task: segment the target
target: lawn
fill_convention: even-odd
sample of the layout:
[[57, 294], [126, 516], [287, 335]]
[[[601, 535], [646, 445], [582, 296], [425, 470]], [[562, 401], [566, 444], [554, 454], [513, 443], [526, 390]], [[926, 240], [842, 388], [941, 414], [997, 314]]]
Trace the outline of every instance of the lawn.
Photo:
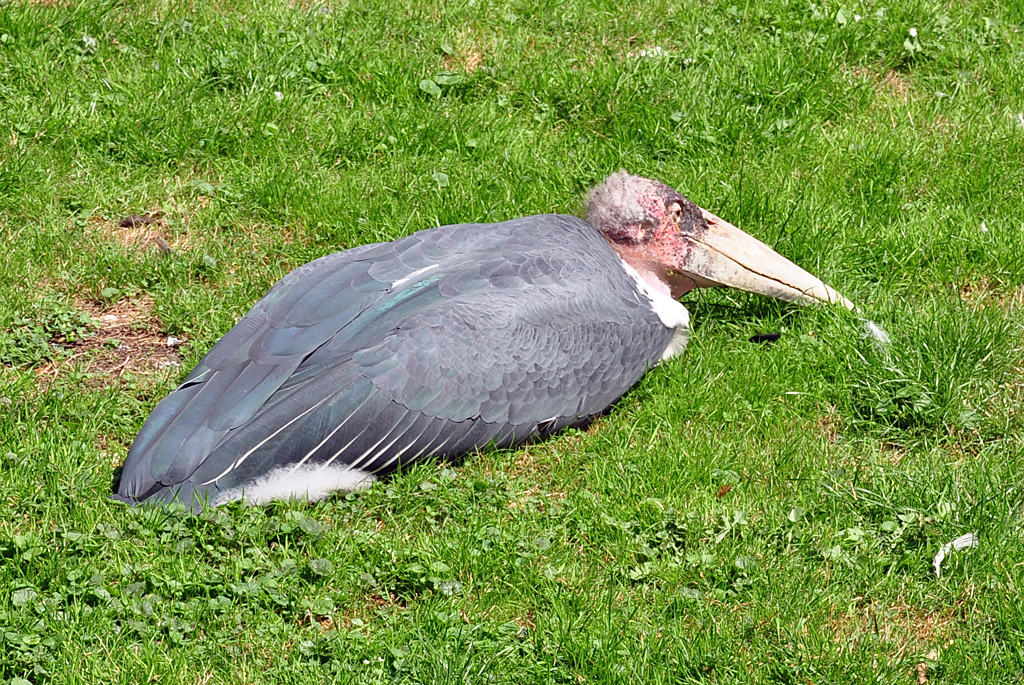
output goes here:
[[[0, 508], [0, 683], [628, 683], [1019, 682], [1024, 676], [1024, 492], [1024, 6], [1019, 2], [758, 1], [713, 3], [464, 0], [280, 2], [0, 0]], [[263, 507], [232, 505], [193, 518], [178, 508], [130, 508], [108, 498], [118, 468], [149, 411], [278, 278], [316, 256], [442, 224], [581, 210], [587, 189], [618, 168], [659, 179], [770, 245], [842, 292], [892, 337], [888, 346], [866, 335], [859, 316], [832, 308], [799, 307], [732, 292], [702, 291], [683, 298], [697, 324], [687, 353], [655, 369], [596, 424], [526, 448], [473, 455], [460, 464], [422, 464], [357, 493]], [[979, 546], [947, 554], [938, 576], [931, 563], [945, 542], [975, 532]], [[774, 344], [750, 342], [758, 333], [782, 333]]]

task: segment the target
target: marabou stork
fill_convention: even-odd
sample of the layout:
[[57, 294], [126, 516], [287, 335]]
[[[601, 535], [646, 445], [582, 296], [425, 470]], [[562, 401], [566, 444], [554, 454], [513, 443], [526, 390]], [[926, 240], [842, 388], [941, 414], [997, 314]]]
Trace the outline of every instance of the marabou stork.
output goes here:
[[205, 356], [179, 387], [158, 403], [129, 450], [115, 494], [128, 503], [180, 501], [194, 511], [242, 497], [254, 503], [290, 497], [320, 498], [332, 491], [365, 487], [377, 476], [424, 457], [452, 459], [486, 446], [509, 447], [587, 422], [615, 402], [654, 365], [683, 351], [689, 336], [689, 315], [677, 298], [696, 287], [732, 287], [789, 301], [851, 303], [833, 289], [747, 234], [702, 209], [663, 183], [617, 172], [590, 194], [586, 221], [563, 215], [537, 215], [491, 224], [459, 224], [424, 230], [393, 242], [367, 245], [322, 257], [285, 275]]

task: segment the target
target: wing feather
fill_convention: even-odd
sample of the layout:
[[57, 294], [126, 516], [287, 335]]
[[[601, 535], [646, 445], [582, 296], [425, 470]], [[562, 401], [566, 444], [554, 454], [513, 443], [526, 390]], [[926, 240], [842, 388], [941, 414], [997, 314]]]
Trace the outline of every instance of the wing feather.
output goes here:
[[154, 455], [174, 455], [174, 459], [153, 459], [151, 466], [151, 477], [164, 485], [180, 482], [192, 475], [198, 465], [209, 453], [209, 448], [204, 452], [203, 447], [211, 444], [215, 432], [206, 425], [206, 420], [217, 405], [223, 393], [242, 372], [245, 366], [240, 364], [214, 373], [207, 382], [195, 387], [195, 391], [173, 421], [167, 424], [162, 434], [148, 449]]

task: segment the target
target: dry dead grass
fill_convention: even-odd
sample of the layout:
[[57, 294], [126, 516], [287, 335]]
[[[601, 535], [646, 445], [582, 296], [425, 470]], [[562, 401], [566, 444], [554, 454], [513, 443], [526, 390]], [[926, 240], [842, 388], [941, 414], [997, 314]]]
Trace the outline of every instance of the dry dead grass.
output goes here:
[[1006, 290], [986, 276], [982, 276], [960, 284], [958, 289], [962, 298], [976, 307], [983, 308], [990, 306], [996, 306], [999, 310], [1009, 314], [1024, 308], [1024, 286], [1018, 286], [1011, 290]]
[[877, 95], [884, 96], [894, 96], [904, 103], [908, 102], [913, 90], [911, 82], [907, 76], [891, 69], [882, 73], [865, 66], [858, 66], [851, 69], [843, 69], [847, 74], [855, 78], [869, 83]]
[[442, 59], [441, 66], [448, 71], [456, 72], [460, 71], [469, 74], [474, 73], [485, 60], [488, 48], [477, 43], [471, 36], [471, 31], [467, 30], [462, 32], [458, 38], [458, 42], [452, 54], [445, 55]]
[[527, 631], [536, 629], [535, 616], [532, 609], [528, 609], [524, 615], [518, 615], [513, 617], [512, 621], [522, 629]]
[[880, 86], [889, 93], [897, 97], [904, 102], [908, 101], [912, 88], [910, 81], [905, 75], [899, 73], [894, 70], [888, 70], [881, 78]]
[[171, 194], [164, 203], [153, 207], [141, 214], [134, 214], [115, 219], [95, 217], [90, 221], [88, 233], [109, 242], [118, 244], [127, 251], [139, 253], [151, 249], [186, 249], [190, 246], [192, 235], [189, 231], [171, 231], [168, 222], [168, 218], [175, 224], [186, 227], [194, 220], [197, 215], [209, 206], [211, 199], [206, 196], [198, 196], [181, 201]]
[[273, 246], [282, 245], [289, 246], [295, 242], [295, 229], [291, 226], [273, 226], [261, 223], [246, 223], [237, 225], [235, 229], [239, 240], [243, 241], [242, 245], [255, 253], [263, 253]]
[[830, 405], [827, 409], [825, 413], [818, 417], [815, 423], [814, 430], [819, 436], [824, 437], [831, 444], [835, 444], [842, 429], [842, 420], [838, 411], [835, 407]]
[[884, 606], [874, 602], [866, 602], [860, 606], [858, 612], [835, 615], [827, 622], [838, 648], [854, 653], [862, 643], [870, 643], [872, 650], [880, 646], [889, 650], [889, 660], [898, 660], [914, 656], [936, 654], [953, 643], [958, 636], [958, 617], [954, 611], [935, 612], [911, 606], [899, 600], [896, 604]]
[[134, 215], [118, 221], [106, 219], [95, 219], [90, 226], [92, 232], [99, 235], [108, 241], [118, 243], [125, 249], [132, 252], [142, 252], [148, 249], [158, 247], [158, 240], [167, 242], [166, 225], [159, 210], [154, 210], [143, 215]]
[[956, 124], [941, 114], [937, 114], [931, 121], [926, 124], [929, 133], [936, 133], [948, 137], [956, 126]]

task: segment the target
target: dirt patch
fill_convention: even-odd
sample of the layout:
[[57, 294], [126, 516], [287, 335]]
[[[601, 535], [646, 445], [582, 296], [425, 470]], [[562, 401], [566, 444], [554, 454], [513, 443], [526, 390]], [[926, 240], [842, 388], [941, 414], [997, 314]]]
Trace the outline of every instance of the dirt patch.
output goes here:
[[985, 275], [981, 277], [966, 281], [960, 285], [959, 289], [962, 297], [973, 302], [977, 302], [989, 297], [998, 291], [998, 285]]
[[897, 96], [905, 102], [908, 100], [908, 95], [911, 90], [911, 85], [909, 80], [906, 76], [899, 73], [894, 70], [888, 70], [881, 79], [881, 85], [890, 93]]
[[115, 217], [94, 216], [89, 221], [88, 232], [109, 242], [119, 244], [126, 250], [139, 253], [151, 249], [166, 251], [189, 248], [191, 234], [186, 229], [199, 213], [207, 209], [211, 201], [210, 197], [202, 195], [191, 197], [179, 197], [170, 193], [166, 200], [144, 212]]
[[829, 405], [826, 410], [815, 422], [814, 428], [816, 433], [827, 440], [830, 444], [835, 444], [842, 429], [842, 419], [835, 406]]
[[982, 308], [989, 306], [994, 306], [1008, 314], [1024, 308], [1024, 286], [1018, 286], [1010, 291], [987, 277], [982, 276], [965, 282], [958, 287], [961, 297], [966, 301], [977, 307]]
[[296, 617], [296, 623], [301, 626], [307, 626], [319, 629], [321, 633], [336, 629], [336, 625], [332, 617], [328, 615], [317, 614], [308, 609], [304, 613]]
[[147, 297], [120, 301], [109, 307], [92, 301], [79, 300], [75, 302], [77, 308], [91, 317], [95, 323], [95, 332], [73, 342], [55, 341], [70, 354], [37, 369], [37, 376], [42, 380], [57, 377], [73, 368], [79, 368], [89, 376], [87, 384], [98, 387], [110, 386], [126, 374], [176, 373], [180, 366], [179, 346], [185, 342], [165, 335], [162, 324], [153, 313], [153, 301]]
[[475, 50], [468, 50], [465, 56], [465, 62], [464, 62], [467, 73], [471, 73], [477, 69], [484, 60], [484, 55], [482, 52]]
[[258, 223], [251, 224], [240, 224], [235, 227], [237, 241], [240, 248], [247, 249], [255, 253], [264, 254], [277, 249], [278, 245], [291, 246], [295, 241], [295, 231], [293, 226], [276, 226]]
[[511, 620], [524, 631], [528, 631], [535, 630], [536, 626], [534, 619], [535, 617], [532, 609], [528, 609], [525, 615], [517, 615]]
[[[546, 475], [551, 475], [551, 458], [557, 458], [557, 454], [547, 444], [529, 444], [518, 448], [515, 453], [516, 457], [514, 464], [508, 474], [516, 477]], [[568, 436], [560, 436], [562, 440], [567, 440]]]
[[894, 95], [905, 103], [909, 101], [909, 96], [912, 90], [912, 84], [907, 76], [891, 69], [883, 74], [862, 65], [851, 69], [843, 69], [850, 75], [858, 79], [869, 82], [876, 93], [880, 95]]
[[872, 602], [865, 602], [857, 613], [834, 616], [827, 622], [837, 644], [852, 653], [865, 641], [874, 649], [881, 642], [890, 648], [894, 659], [935, 652], [952, 644], [958, 634], [957, 627], [959, 619], [954, 611], [931, 612], [899, 602], [888, 607]]
[[486, 49], [473, 41], [470, 37], [468, 32], [464, 32], [459, 38], [458, 45], [451, 54], [446, 54], [442, 59], [441, 64], [443, 68], [449, 71], [461, 71], [469, 75], [477, 70], [484, 61], [486, 56]]
[[163, 212], [159, 210], [154, 210], [141, 215], [132, 215], [118, 220], [96, 219], [92, 224], [92, 230], [112, 242], [118, 243], [127, 250], [134, 252], [140, 252], [163, 245], [167, 246], [166, 224], [163, 219]]

